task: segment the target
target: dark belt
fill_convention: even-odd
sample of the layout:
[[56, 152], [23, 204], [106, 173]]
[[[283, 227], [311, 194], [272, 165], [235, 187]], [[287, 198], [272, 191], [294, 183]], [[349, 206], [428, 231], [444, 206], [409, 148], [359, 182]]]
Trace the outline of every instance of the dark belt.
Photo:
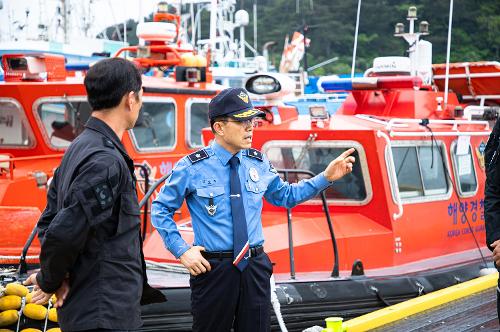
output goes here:
[[[214, 259], [216, 258], [221, 259], [228, 258], [233, 259], [233, 251], [213, 251], [209, 252], [205, 251], [201, 251], [202, 256], [206, 259]], [[265, 251], [264, 250], [263, 246], [254, 246], [256, 247], [251, 247], [248, 252], [249, 257], [254, 257], [259, 255], [263, 253]]]

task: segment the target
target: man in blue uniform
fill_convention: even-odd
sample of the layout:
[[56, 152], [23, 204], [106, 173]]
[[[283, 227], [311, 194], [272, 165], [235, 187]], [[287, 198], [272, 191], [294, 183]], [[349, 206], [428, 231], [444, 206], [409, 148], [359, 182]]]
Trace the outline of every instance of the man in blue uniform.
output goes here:
[[[283, 181], [269, 161], [261, 152], [251, 148], [255, 120], [263, 113], [253, 107], [248, 95], [244, 89], [229, 88], [221, 92], [209, 103], [209, 120], [216, 139], [211, 145], [185, 157], [179, 161], [152, 206], [152, 222], [161, 235], [166, 246], [190, 272], [191, 297], [193, 318], [193, 331], [230, 331], [232, 326], [236, 332], [247, 331], [270, 331], [270, 279], [273, 267], [263, 248], [264, 240], [261, 220], [262, 198], [277, 206], [292, 207], [317, 195], [335, 181], [353, 170], [354, 157], [349, 155], [355, 150], [350, 148], [328, 165], [325, 171], [313, 178], [292, 185]], [[182, 238], [172, 218], [175, 211], [181, 207], [185, 198], [191, 215], [194, 234], [194, 246], [190, 246]]]
[[84, 82], [93, 112], [85, 126], [85, 130], [71, 143], [54, 175], [47, 196], [47, 205], [37, 225], [41, 247], [39, 272], [31, 275], [25, 283], [35, 285], [34, 303], [44, 303], [55, 292], [58, 296], [58, 320], [63, 331], [117, 331], [132, 330], [141, 326], [140, 304], [165, 301], [163, 293], [148, 286], [140, 234], [140, 213], [135, 187], [134, 164], [120, 141], [126, 130], [133, 128], [142, 105], [142, 82], [140, 72], [131, 62], [124, 59], [115, 58], [100, 61], [89, 69]]

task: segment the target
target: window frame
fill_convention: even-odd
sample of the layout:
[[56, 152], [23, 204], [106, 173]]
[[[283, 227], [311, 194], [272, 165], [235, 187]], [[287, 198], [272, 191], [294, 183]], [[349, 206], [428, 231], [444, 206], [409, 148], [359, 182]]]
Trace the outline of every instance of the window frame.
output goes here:
[[131, 140], [134, 150], [139, 153], [164, 152], [170, 152], [175, 150], [177, 146], [178, 140], [178, 132], [179, 134], [178, 125], [178, 107], [176, 102], [174, 98], [170, 97], [147, 96], [143, 96], [142, 101], [143, 101], [143, 105], [148, 102], [157, 103], [162, 103], [160, 102], [168, 103], [172, 103], [174, 106], [174, 124], [173, 126], [175, 130], [174, 135], [174, 141], [172, 146], [166, 147], [156, 147], [140, 148], [137, 143], [135, 135], [132, 129], [130, 129], [127, 131]]
[[37, 146], [37, 142], [32, 128], [28, 120], [25, 110], [22, 105], [17, 99], [9, 97], [0, 97], [0, 102], [10, 103], [14, 105], [17, 109], [20, 114], [20, 119], [22, 124], [26, 130], [29, 141], [29, 145], [20, 145], [4, 144], [0, 145], [0, 149], [16, 149], [23, 150], [32, 149]]
[[[346, 150], [352, 147], [356, 149], [359, 158], [356, 162], [360, 163], [361, 170], [366, 193], [365, 199], [361, 200], [343, 200], [327, 198], [327, 203], [338, 206], [360, 206], [367, 205], [373, 199], [373, 190], [371, 185], [371, 181], [366, 154], [362, 144], [360, 142], [351, 140], [333, 140], [323, 141], [314, 141], [310, 146], [310, 148], [345, 148]], [[290, 140], [285, 141], [279, 140], [273, 140], [265, 143], [262, 147], [262, 152], [266, 155], [268, 150], [272, 148], [285, 148], [302, 147], [308, 143], [303, 140]], [[313, 198], [301, 204], [321, 205], [322, 201], [321, 199]]]
[[[441, 147], [441, 157], [444, 163], [443, 167], [445, 174], [447, 186], [447, 190], [445, 193], [433, 195], [426, 195], [426, 191], [422, 173], [421, 172], [420, 158], [417, 148], [417, 158], [423, 192], [423, 196], [409, 197], [405, 197], [398, 193], [402, 204], [422, 203], [447, 200], [451, 197], [453, 190], [453, 186], [448, 175], [450, 172], [450, 168], [446, 143], [440, 140], [435, 140], [434, 145]], [[397, 203], [396, 195], [396, 191], [399, 190], [396, 184], [397, 180], [393, 178], [393, 172], [395, 175], [395, 170], [392, 170], [392, 165], [394, 165], [394, 160], [390, 161], [388, 149], [390, 148], [407, 147], [431, 147], [433, 143], [428, 140], [397, 140], [391, 142], [390, 146], [386, 145], [384, 153], [386, 162], [386, 168], [391, 190], [391, 195], [394, 203]]]
[[[209, 104], [211, 100], [210, 98], [188, 98], [185, 104], [185, 116], [186, 120], [185, 131], [185, 139], [186, 145], [190, 148], [195, 149], [204, 147], [203, 140], [201, 145], [196, 145], [192, 143], [190, 134], [191, 132], [191, 109], [193, 104], [196, 103], [200, 103], [205, 102]], [[208, 120], [208, 113], [207, 115], [207, 122]], [[207, 126], [210, 126], [209, 122]]]
[[41, 104], [48, 103], [53, 102], [51, 103], [60, 102], [88, 102], [87, 95], [81, 96], [69, 96], [65, 97], [61, 96], [57, 97], [45, 97], [39, 98], [33, 103], [33, 107], [32, 111], [36, 120], [38, 126], [41, 130], [42, 135], [45, 142], [51, 149], [58, 151], [64, 151], [69, 147], [58, 147], [52, 144], [46, 130], [43, 122], [38, 113], [38, 109]]
[[458, 140], [456, 140], [451, 143], [450, 150], [450, 160], [451, 158], [454, 174], [455, 182], [457, 190], [459, 196], [463, 198], [473, 197], [477, 194], [479, 187], [479, 180], [476, 172], [476, 168], [474, 156], [474, 150], [473, 146], [469, 142], [469, 150], [471, 155], [472, 161], [472, 166], [473, 172], [476, 182], [476, 186], [474, 191], [468, 192], [462, 192], [461, 188], [460, 179], [457, 168], [458, 164], [454, 157], [458, 156], [454, 153], [453, 153], [456, 149]]

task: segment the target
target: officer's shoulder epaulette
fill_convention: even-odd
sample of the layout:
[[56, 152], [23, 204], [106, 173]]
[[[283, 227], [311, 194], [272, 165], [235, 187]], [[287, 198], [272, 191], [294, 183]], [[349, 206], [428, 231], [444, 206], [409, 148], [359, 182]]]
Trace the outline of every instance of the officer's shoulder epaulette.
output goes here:
[[188, 155], [187, 157], [193, 164], [209, 157], [208, 153], [204, 150], [206, 149], [202, 149]]
[[263, 154], [259, 151], [255, 149], [251, 148], [250, 148], [245, 151], [247, 151], [246, 154], [248, 157], [254, 158], [260, 160], [258, 161], [263, 161]]
[[105, 146], [109, 148], [114, 149], [115, 147], [113, 143], [109, 138], [103, 137], [102, 138], [104, 146]]

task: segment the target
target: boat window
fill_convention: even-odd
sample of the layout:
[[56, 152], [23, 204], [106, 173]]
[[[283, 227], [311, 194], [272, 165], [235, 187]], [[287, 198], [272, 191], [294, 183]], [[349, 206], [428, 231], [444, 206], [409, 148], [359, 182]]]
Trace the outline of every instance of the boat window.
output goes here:
[[403, 198], [439, 195], [446, 194], [449, 189], [441, 147], [436, 145], [429, 146], [413, 146], [393, 147], [392, 151], [394, 159], [394, 163], [400, 195]]
[[9, 100], [0, 100], [0, 146], [4, 148], [8, 146], [13, 147], [27, 147], [32, 146], [34, 142], [28, 125], [24, 116], [24, 113], [20, 105], [16, 102]]
[[148, 101], [144, 100], [138, 119], [134, 128], [130, 131], [132, 135], [133, 141], [136, 147], [139, 151], [150, 150], [163, 150], [172, 148], [175, 144], [176, 131], [175, 108], [175, 104], [172, 102], [158, 101]]
[[38, 105], [37, 110], [38, 116], [42, 123], [46, 135], [49, 139], [50, 144], [57, 148], [63, 148], [68, 147], [73, 140], [84, 130], [84, 126], [91, 113], [91, 109], [89, 103], [83, 100], [61, 100], [57, 101], [50, 101], [42, 102]]
[[[321, 173], [330, 162], [352, 145], [338, 146], [331, 146], [335, 144], [315, 146], [316, 144], [309, 146], [303, 142], [297, 146], [286, 146], [287, 144], [283, 146], [271, 146], [263, 150], [275, 168], [280, 169], [299, 169], [308, 170], [316, 174]], [[353, 156], [360, 162], [356, 162], [351, 173], [336, 181], [334, 186], [329, 187], [325, 192], [327, 199], [339, 201], [364, 201], [367, 199], [366, 180], [363, 174], [363, 165], [367, 164], [364, 155], [361, 159], [357, 149]], [[292, 183], [308, 177], [294, 174], [289, 174], [288, 181]]]
[[188, 127], [187, 134], [188, 132], [187, 142], [190, 147], [199, 147], [203, 146], [201, 131], [203, 127], [204, 128], [209, 126], [208, 117], [208, 111], [209, 99], [205, 99], [201, 100], [189, 100], [187, 103], [186, 108], [188, 116]]
[[455, 175], [455, 178], [458, 179], [458, 186], [460, 196], [471, 196], [475, 194], [477, 190], [478, 186], [474, 164], [472, 155], [472, 151], [470, 145], [469, 145], [468, 149], [461, 154], [457, 154], [457, 143], [452, 148], [452, 158]]

